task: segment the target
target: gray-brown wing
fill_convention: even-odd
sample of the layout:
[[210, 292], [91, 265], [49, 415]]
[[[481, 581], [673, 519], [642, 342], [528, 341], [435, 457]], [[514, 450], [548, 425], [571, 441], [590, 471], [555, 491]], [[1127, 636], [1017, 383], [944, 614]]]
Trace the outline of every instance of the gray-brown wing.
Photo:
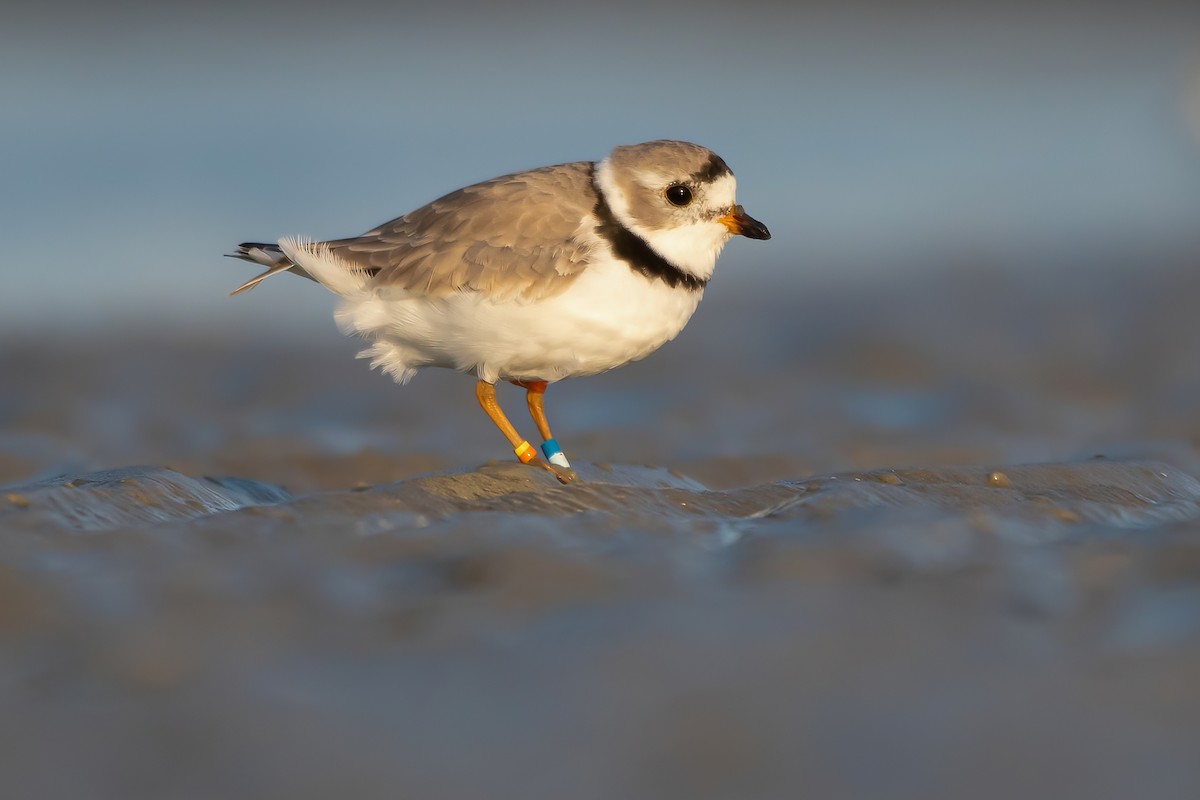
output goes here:
[[588, 254], [587, 219], [596, 201], [589, 162], [577, 162], [512, 174], [460, 189], [355, 238], [327, 243], [336, 255], [375, 274], [371, 286], [398, 289], [436, 297], [464, 291], [480, 292], [499, 299], [517, 298], [531, 302], [563, 291], [586, 266]]

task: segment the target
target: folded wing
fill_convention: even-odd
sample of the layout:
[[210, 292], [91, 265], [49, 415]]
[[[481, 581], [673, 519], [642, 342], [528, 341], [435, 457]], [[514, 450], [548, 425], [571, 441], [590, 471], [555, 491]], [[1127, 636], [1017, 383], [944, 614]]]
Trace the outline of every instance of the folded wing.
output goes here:
[[589, 162], [577, 162], [513, 174], [463, 188], [355, 238], [324, 243], [335, 257], [370, 276], [368, 287], [386, 294], [392, 292], [437, 297], [459, 292], [480, 292], [496, 299], [536, 300], [563, 291], [586, 266], [592, 243], [590, 215], [596, 201]]

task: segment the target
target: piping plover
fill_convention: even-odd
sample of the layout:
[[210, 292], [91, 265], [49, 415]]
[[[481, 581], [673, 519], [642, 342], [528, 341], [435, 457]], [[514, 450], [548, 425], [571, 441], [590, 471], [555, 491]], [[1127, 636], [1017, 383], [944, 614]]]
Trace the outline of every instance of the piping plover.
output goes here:
[[[735, 177], [724, 161], [705, 147], [682, 141], [663, 140], [617, 147], [600, 162], [574, 162], [514, 173], [463, 188], [357, 237], [326, 242], [286, 236], [275, 244], [243, 243], [232, 256], [269, 267], [234, 291], [236, 295], [285, 270], [315, 280], [341, 298], [335, 316], [340, 329], [372, 343], [359, 354], [403, 385], [422, 367], [443, 367], [477, 375], [476, 399], [525, 463], [535, 462], [565, 482], [575, 477], [547, 422], [542, 404], [547, 385], [564, 378], [599, 373], [647, 356], [682, 331], [700, 301], [722, 247], [734, 234], [769, 240], [769, 230], [735, 203]], [[514, 428], [496, 402], [494, 384], [501, 379], [524, 388], [529, 410], [542, 439], [544, 462]]]

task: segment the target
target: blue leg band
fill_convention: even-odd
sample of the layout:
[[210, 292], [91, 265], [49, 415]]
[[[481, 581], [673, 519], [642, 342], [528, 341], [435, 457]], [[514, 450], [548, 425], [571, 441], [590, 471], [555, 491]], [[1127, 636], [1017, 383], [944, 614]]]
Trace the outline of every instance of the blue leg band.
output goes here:
[[570, 466], [560, 447], [555, 439], [550, 439], [542, 442], [541, 449], [547, 461], [560, 467], [569, 468]]

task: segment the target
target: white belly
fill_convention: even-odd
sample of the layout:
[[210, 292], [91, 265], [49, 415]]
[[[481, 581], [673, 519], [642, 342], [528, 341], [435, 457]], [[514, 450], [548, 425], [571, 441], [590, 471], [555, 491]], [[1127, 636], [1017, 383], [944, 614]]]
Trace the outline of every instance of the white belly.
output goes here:
[[377, 296], [344, 298], [336, 314], [341, 329], [375, 342], [361, 354], [400, 382], [407, 382], [419, 367], [436, 366], [472, 373], [489, 382], [504, 379], [556, 381], [562, 378], [599, 373], [647, 356], [679, 333], [695, 311], [703, 292], [669, 287], [661, 281], [648, 279], [619, 262], [594, 263], [561, 294], [535, 303], [493, 302], [474, 292], [433, 301], [416, 295], [385, 300]]

